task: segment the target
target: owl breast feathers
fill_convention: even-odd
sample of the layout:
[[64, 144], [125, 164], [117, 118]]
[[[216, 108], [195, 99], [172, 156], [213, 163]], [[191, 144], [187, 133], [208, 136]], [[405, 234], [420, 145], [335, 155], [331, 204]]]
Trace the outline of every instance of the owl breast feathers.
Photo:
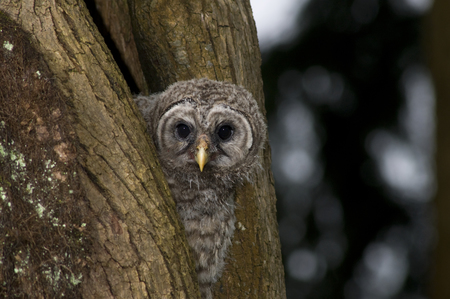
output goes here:
[[266, 135], [266, 125], [256, 102], [250, 93], [243, 88], [230, 83], [213, 81], [206, 79], [196, 79], [174, 83], [163, 92], [147, 96], [137, 96], [135, 100], [146, 121], [148, 131], [156, 145], [161, 165], [176, 203], [178, 212], [185, 229], [187, 240], [194, 255], [202, 298], [212, 298], [212, 286], [220, 278], [224, 265], [224, 260], [234, 232], [234, 201], [236, 185], [249, 178], [259, 162], [258, 153], [264, 144]]

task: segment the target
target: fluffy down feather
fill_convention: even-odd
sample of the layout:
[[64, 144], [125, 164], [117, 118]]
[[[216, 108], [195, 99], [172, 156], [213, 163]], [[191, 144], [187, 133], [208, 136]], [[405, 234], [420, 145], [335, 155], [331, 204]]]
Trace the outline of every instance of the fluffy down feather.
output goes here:
[[[212, 298], [212, 286], [221, 277], [224, 266], [226, 254], [235, 230], [235, 186], [251, 176], [259, 162], [258, 153], [264, 144], [266, 136], [266, 125], [256, 102], [250, 93], [243, 88], [230, 83], [213, 81], [206, 79], [193, 79], [195, 80], [177, 82], [168, 87], [164, 92], [147, 96], [137, 95], [135, 100], [146, 121], [148, 131], [156, 145], [160, 161], [176, 204], [179, 215], [185, 228], [186, 237], [194, 254], [197, 274], [202, 298], [208, 299]], [[199, 165], [203, 158], [206, 162], [201, 172]]]

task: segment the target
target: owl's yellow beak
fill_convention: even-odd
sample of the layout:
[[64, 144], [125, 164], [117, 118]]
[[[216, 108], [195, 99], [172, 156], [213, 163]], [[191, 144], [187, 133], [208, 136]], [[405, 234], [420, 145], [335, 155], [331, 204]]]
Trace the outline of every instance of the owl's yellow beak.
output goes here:
[[198, 144], [195, 156], [195, 159], [198, 164], [200, 168], [201, 173], [202, 172], [204, 167], [207, 163], [209, 161], [208, 150], [207, 152], [208, 146], [208, 139], [205, 135], [201, 135], [198, 140]]

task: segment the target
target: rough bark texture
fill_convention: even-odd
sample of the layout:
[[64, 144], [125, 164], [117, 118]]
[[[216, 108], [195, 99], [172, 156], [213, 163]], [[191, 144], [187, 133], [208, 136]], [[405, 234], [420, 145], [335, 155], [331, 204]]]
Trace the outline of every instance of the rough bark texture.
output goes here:
[[127, 0], [117, 0], [113, 1], [107, 0], [96, 0], [95, 2], [97, 10], [101, 16], [103, 24], [110, 35], [122, 58], [130, 72], [132, 77], [142, 94], [148, 94], [149, 90], [142, 70], [132, 30], [131, 17], [129, 13], [128, 4]]
[[436, 199], [437, 227], [439, 236], [437, 246], [434, 255], [434, 262], [431, 283], [432, 290], [431, 294], [433, 299], [443, 299], [450, 298], [450, 286], [448, 279], [450, 271], [450, 185], [448, 182], [450, 178], [450, 136], [449, 132], [450, 124], [450, 38], [450, 33], [448, 29], [450, 24], [448, 16], [450, 11], [450, 2], [446, 0], [436, 0], [431, 13], [428, 17], [426, 25], [427, 32], [425, 40], [428, 52], [428, 60], [432, 73], [434, 81], [437, 101], [437, 144], [436, 163], [438, 186], [438, 190]]
[[[70, 113], [62, 117], [70, 117], [79, 143], [78, 152], [79, 173], [93, 217], [88, 226], [93, 243], [89, 264], [89, 273], [82, 278], [81, 291], [84, 298], [198, 298], [195, 270], [189, 256], [189, 250], [171, 198], [140, 115], [131, 99], [130, 92], [104, 42], [92, 21], [83, 1], [25, 1], [0, 1], [0, 8], [29, 33], [34, 47], [43, 57], [62, 96], [66, 98]], [[59, 283], [54, 280], [48, 283]]]
[[0, 93], [0, 298], [76, 298], [80, 297], [79, 287], [87, 261], [89, 242], [86, 232], [86, 227], [89, 217], [77, 167], [76, 137], [71, 121], [67, 117], [66, 99], [61, 95], [43, 58], [30, 42], [30, 36], [4, 14], [0, 12]]
[[[89, 272], [82, 277], [81, 292], [84, 298], [198, 298], [196, 276], [187, 245], [174, 205], [156, 159], [155, 152], [124, 80], [81, 0], [24, 1], [0, 1], [0, 7], [29, 34], [34, 48], [42, 54], [58, 92], [67, 102], [68, 112], [61, 117], [70, 119], [79, 145], [77, 149], [78, 172], [93, 219], [86, 226], [93, 242], [88, 260]], [[260, 66], [261, 60], [249, 1], [147, 1], [127, 3], [131, 11], [136, 40], [145, 77], [152, 91], [159, 91], [175, 81], [203, 77], [234, 82], [251, 91], [264, 111]], [[277, 229], [273, 180], [270, 170], [270, 150], [268, 145], [261, 155], [263, 170], [252, 184], [247, 184], [237, 192], [237, 228], [226, 270], [216, 289], [216, 298], [285, 298], [284, 277]], [[110, 22], [108, 27], [114, 39], [124, 38], [123, 56], [140, 88], [145, 89], [144, 79], [133, 54], [127, 57], [130, 33]], [[116, 8], [123, 11], [116, 16], [121, 20], [126, 20], [124, 2], [117, 2]], [[46, 279], [51, 286], [58, 281]], [[21, 261], [27, 255], [19, 256], [14, 259]]]
[[[144, 74], [152, 92], [164, 90], [171, 83], [182, 80], [205, 77], [210, 79], [227, 81], [243, 86], [252, 93], [264, 112], [264, 99], [260, 67], [261, 61], [255, 26], [249, 1], [216, 0], [212, 1], [138, 0], [128, 0], [136, 42]], [[215, 291], [215, 298], [285, 298], [284, 277], [276, 217], [275, 195], [271, 170], [270, 149], [268, 143], [261, 154], [263, 170], [256, 178], [253, 184], [248, 183], [237, 191], [237, 227], [225, 272]]]

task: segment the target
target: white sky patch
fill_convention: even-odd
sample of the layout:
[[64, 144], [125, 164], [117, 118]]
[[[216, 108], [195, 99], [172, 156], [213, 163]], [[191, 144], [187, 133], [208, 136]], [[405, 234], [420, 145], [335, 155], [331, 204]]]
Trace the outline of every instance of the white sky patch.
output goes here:
[[297, 23], [298, 16], [309, 0], [280, 0], [276, 1], [268, 0], [250, 0], [257, 29], [260, 46], [262, 51], [266, 50], [279, 44], [287, 42], [294, 38], [299, 33], [299, 27]]
[[432, 6], [434, 2], [433, 0], [389, 0], [389, 2], [392, 8], [397, 14], [404, 15], [421, 15], [426, 13]]
[[322, 171], [317, 159], [317, 151], [320, 147], [319, 142], [314, 129], [314, 124], [315, 120], [313, 115], [307, 107], [293, 100], [287, 100], [280, 105], [277, 114], [278, 121], [270, 126], [271, 142], [274, 162], [272, 166], [277, 178], [286, 184], [299, 184], [314, 185], [321, 176]]
[[405, 198], [420, 201], [429, 201], [434, 193], [434, 180], [433, 171], [426, 155], [418, 148], [401, 140], [391, 133], [381, 130], [373, 132], [368, 138], [369, 144], [369, 151], [377, 162], [378, 169], [381, 177], [393, 191]]
[[403, 2], [413, 10], [418, 13], [424, 13], [430, 9], [433, 4], [433, 0], [403, 0]]
[[317, 279], [323, 277], [326, 271], [326, 264], [322, 257], [321, 257], [314, 252], [306, 249], [299, 249], [292, 252], [288, 257], [287, 265], [287, 269], [291, 276], [298, 280], [303, 281], [309, 281]]
[[294, 183], [306, 183], [311, 177], [314, 173], [315, 166], [314, 161], [309, 154], [305, 151], [301, 149], [294, 149], [285, 152], [281, 161], [281, 169], [284, 176], [289, 182]]
[[403, 285], [408, 273], [409, 264], [407, 258], [407, 250], [400, 246], [395, 247], [386, 243], [375, 243], [370, 245], [365, 251], [363, 260], [364, 268], [363, 274], [359, 278], [359, 284], [365, 294], [364, 298], [392, 298], [398, 293]]

